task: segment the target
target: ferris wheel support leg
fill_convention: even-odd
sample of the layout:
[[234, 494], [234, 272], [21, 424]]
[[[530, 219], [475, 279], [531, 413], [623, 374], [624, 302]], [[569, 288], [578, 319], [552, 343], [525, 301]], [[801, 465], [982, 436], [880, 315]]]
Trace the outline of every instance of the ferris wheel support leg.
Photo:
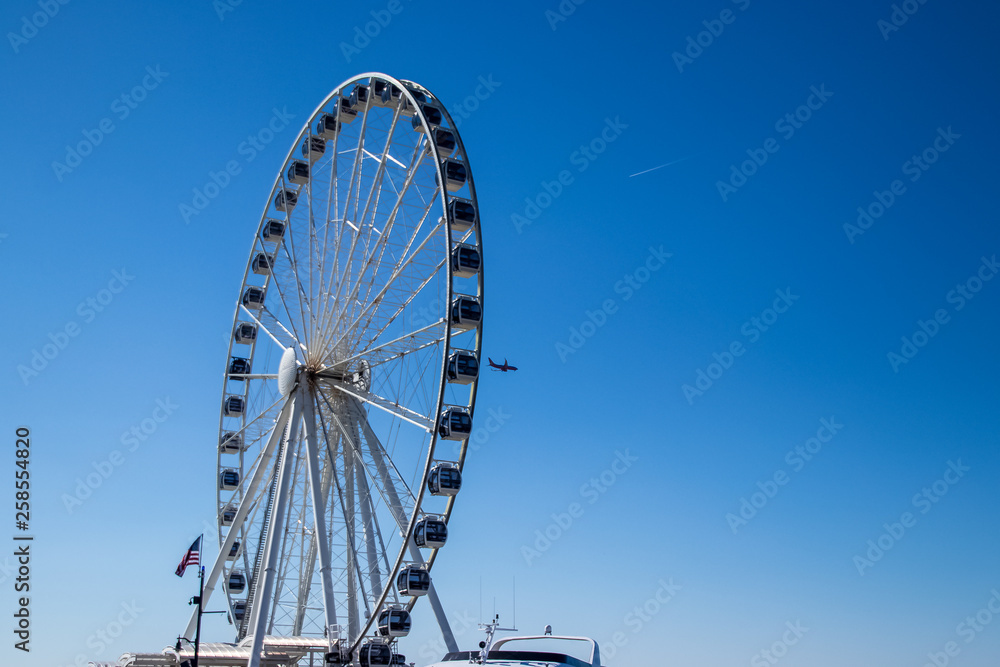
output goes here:
[[[406, 517], [401, 505], [397, 491], [384, 459], [382, 445], [355, 402], [354, 408], [359, 418], [359, 422], [368, 444], [370, 453], [374, 461], [385, 490], [389, 497], [389, 506], [400, 530], [406, 532]], [[459, 652], [458, 646], [443, 607], [432, 583], [428, 595], [429, 600], [442, 633], [443, 639], [449, 652]], [[413, 562], [420, 564], [425, 562], [419, 548], [411, 541], [408, 546]]]
[[[432, 581], [427, 596], [439, 625], [448, 652], [458, 652], [459, 649], [446, 614]], [[422, 554], [417, 546], [411, 541], [409, 544], [409, 550], [413, 561], [418, 564], [422, 564], [425, 562]]]
[[266, 539], [265, 563], [261, 573], [263, 586], [260, 590], [260, 596], [253, 606], [249, 628], [253, 628], [253, 640], [248, 667], [259, 667], [264, 637], [266, 631], [268, 616], [266, 609], [270, 604], [275, 579], [279, 562], [279, 552], [284, 531], [285, 508], [287, 501], [291, 473], [295, 466], [295, 443], [302, 415], [303, 391], [300, 389], [292, 395], [292, 414], [287, 436], [283, 443], [284, 453], [281, 459], [278, 486], [276, 490], [276, 502], [273, 513], [273, 522]]
[[[256, 499], [256, 492], [267, 471], [269, 462], [277, 445], [281, 441], [292, 407], [292, 402], [289, 398], [285, 403], [276, 420], [274, 428], [264, 449], [260, 461], [243, 495], [232, 524], [222, 545], [213, 567], [206, 580], [202, 600], [202, 606], [207, 604], [212, 593], [224, 568], [227, 556], [239, 533], [238, 528], [245, 520]], [[182, 636], [189, 637], [194, 633], [197, 620], [197, 611], [195, 609]]]
[[358, 399], [354, 399], [351, 404], [356, 414], [371, 456], [374, 461], [384, 489], [389, 499], [388, 507], [400, 530], [405, 532], [407, 525], [408, 519], [399, 498], [399, 495], [385, 463], [384, 449], [361, 410]]
[[[348, 631], [351, 638], [357, 637], [360, 633], [360, 621], [357, 590], [358, 586], [363, 586], [362, 575], [356, 552], [355, 506], [354, 493], [355, 483], [354, 478], [355, 474], [353, 448], [345, 445], [343, 451], [345, 483], [341, 500], [341, 508], [347, 528], [348, 542], [345, 556], [346, 561], [348, 588], [347, 596], [348, 608]], [[362, 599], [367, 607], [367, 595], [362, 592]], [[344, 436], [349, 439], [355, 436], [345, 431]]]
[[444, 609], [437, 594], [433, 583], [431, 583], [427, 596], [440, 627], [444, 641], [448, 651], [452, 653], [460, 651], [452, 631]]
[[306, 442], [308, 461], [309, 484], [311, 488], [315, 535], [314, 542], [318, 546], [323, 596], [327, 628], [337, 624], [337, 620], [331, 568], [331, 563], [324, 512], [315, 509], [325, 507], [322, 479], [319, 468], [319, 451], [316, 437], [315, 414], [310, 396], [305, 402], [304, 411], [306, 425]]
[[373, 597], [381, 596], [383, 586], [379, 574], [377, 558], [377, 546], [375, 542], [375, 534], [371, 493], [367, 481], [366, 472], [360, 452], [355, 452], [360, 464], [360, 474], [356, 475], [356, 483], [358, 488], [359, 504], [364, 532], [369, 580]]

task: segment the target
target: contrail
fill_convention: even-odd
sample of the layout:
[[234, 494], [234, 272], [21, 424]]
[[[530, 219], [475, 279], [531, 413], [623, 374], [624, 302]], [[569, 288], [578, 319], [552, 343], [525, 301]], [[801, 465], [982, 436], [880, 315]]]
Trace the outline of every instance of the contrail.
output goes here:
[[651, 172], [667, 166], [669, 166], [690, 158], [691, 156], [687, 156], [663, 164], [653, 168], [638, 172], [629, 176], [630, 178], [636, 176]]

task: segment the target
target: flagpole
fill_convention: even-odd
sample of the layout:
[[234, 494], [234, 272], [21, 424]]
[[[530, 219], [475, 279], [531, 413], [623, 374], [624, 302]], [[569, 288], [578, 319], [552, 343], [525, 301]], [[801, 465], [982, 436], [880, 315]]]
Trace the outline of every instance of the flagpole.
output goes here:
[[[200, 638], [200, 633], [203, 608], [202, 602], [203, 598], [204, 582], [204, 566], [201, 565], [201, 556], [199, 553], [199, 586], [198, 609], [195, 644], [194, 658], [192, 667], [198, 667]], [[202, 551], [203, 541], [203, 533], [199, 540], [199, 551]]]

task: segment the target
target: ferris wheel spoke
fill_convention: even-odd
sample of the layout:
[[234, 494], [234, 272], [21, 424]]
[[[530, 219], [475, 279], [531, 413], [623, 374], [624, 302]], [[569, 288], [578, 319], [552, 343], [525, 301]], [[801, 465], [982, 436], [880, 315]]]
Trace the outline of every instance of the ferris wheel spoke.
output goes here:
[[[364, 146], [366, 135], [368, 116], [367, 112], [362, 121], [362, 126], [359, 134], [358, 143], [354, 153], [354, 163], [351, 169], [347, 192], [344, 201], [344, 213], [343, 220], [346, 224], [352, 217], [350, 214], [350, 208], [355, 189], [356, 182], [360, 181], [364, 155]], [[355, 227], [356, 233], [351, 236], [351, 247], [347, 254], [350, 257], [356, 244], [361, 225]], [[356, 204], [353, 218], [356, 219], [357, 215], [357, 207]], [[345, 269], [349, 272], [351, 268], [349, 264]], [[343, 225], [340, 230], [343, 234]], [[338, 242], [338, 249], [340, 245]]]
[[[290, 249], [293, 245], [282, 243], [281, 247], [288, 264], [289, 282], [295, 285], [295, 303], [297, 307], [300, 326], [304, 331], [308, 326], [309, 321], [305, 313], [309, 309], [308, 302], [309, 298], [302, 285], [299, 275], [300, 266], [297, 262]], [[283, 297], [282, 302], [290, 321], [294, 321], [295, 313], [288, 306]], [[277, 262], [272, 270], [272, 277], [277, 281], [281, 269]], [[304, 342], [304, 335], [295, 337], [297, 341]], [[284, 294], [279, 288], [279, 295]]]
[[[388, 218], [390, 224], [394, 223], [405, 201], [405, 197], [415, 183], [420, 168], [427, 153], [420, 148], [420, 143], [414, 148], [414, 152], [411, 156], [410, 164], [407, 168], [407, 174], [401, 190], [394, 192], [397, 196]], [[414, 228], [412, 234], [400, 256], [405, 256], [423, 223], [430, 208], [440, 192], [440, 186], [436, 186], [430, 202], [424, 202], [424, 213]], [[388, 232], [380, 237], [380, 241], [388, 237]]]
[[[368, 564], [374, 597], [380, 597], [382, 590], [381, 573], [379, 569], [379, 554], [387, 572], [392, 571], [382, 534], [368, 479], [373, 483], [395, 519], [395, 513], [392, 509], [392, 502], [399, 504], [394, 485], [384, 488], [379, 486], [377, 478], [372, 474], [364, 460], [364, 456], [359, 446], [355, 454], [355, 460], [361, 460], [361, 466], [366, 474], [357, 476], [358, 482], [358, 490], [362, 497], [362, 520], [367, 528], [365, 532], [368, 552]], [[359, 423], [355, 420], [351, 427], [352, 432], [359, 432]], [[394, 600], [399, 601], [395, 589], [391, 591]], [[359, 442], [367, 439], [367, 436], [357, 438]], [[404, 526], [400, 528], [401, 536], [405, 530]]]
[[[275, 408], [287, 400], [283, 395], [276, 400], [268, 405], [255, 417], [246, 422], [239, 430], [233, 432], [234, 435], [244, 436], [249, 430], [252, 427], [258, 426], [266, 420], [268, 414]], [[253, 462], [255, 466], [260, 457]], [[263, 456], [263, 450], [259, 456]], [[245, 377], [251, 378], [254, 376], [246, 376]]]
[[[365, 206], [361, 216], [356, 218], [359, 229], [364, 227], [367, 221], [369, 228], [365, 243], [366, 256], [372, 235], [376, 231], [374, 218], [378, 207], [378, 197], [381, 191], [379, 187], [385, 177], [387, 161], [390, 157], [391, 143], [387, 143], [381, 158], [362, 148], [363, 153], [368, 157], [378, 161], [378, 165], [366, 198]], [[375, 208], [371, 208], [374, 200]], [[359, 185], [359, 199], [360, 197], [360, 183]], [[394, 162], [399, 163], [393, 157]]]
[[262, 313], [266, 314], [271, 322], [295, 344], [291, 345], [283, 345], [282, 348], [289, 347], [295, 347], [301, 349], [305, 349], [306, 347], [302, 340], [286, 328], [278, 318], [265, 306], [262, 309]]
[[387, 505], [394, 518], [401, 533], [405, 533], [407, 521], [406, 512], [395, 483], [389, 471], [389, 466], [393, 470], [409, 501], [408, 507], [414, 507], [416, 503], [416, 498], [392, 461], [386, 454], [383, 445], [372, 429], [359, 403], [353, 401], [351, 405], [360, 426], [381, 482], [381, 487], [388, 497]]
[[[401, 208], [404, 204], [406, 196], [415, 182], [426, 152], [419, 150], [419, 144], [411, 157], [411, 162], [407, 170], [407, 174], [401, 190], [396, 192], [396, 200], [388, 216], [385, 230], [379, 237], [376, 247], [380, 246], [379, 251], [379, 263], [388, 244], [393, 227], [398, 219]], [[428, 203], [423, 214], [413, 230], [409, 240], [401, 253], [401, 257], [405, 257], [425, 219], [430, 207]], [[356, 298], [364, 273], [363, 271], [356, 281], [350, 299]], [[376, 271], [372, 271], [372, 282], [377, 275], [377, 270], [380, 264], [376, 264]]]
[[[425, 154], [420, 149], [419, 144], [415, 146], [411, 155], [409, 165], [405, 165], [391, 156], [392, 145], [390, 136], [387, 140], [379, 166], [379, 172], [376, 177], [369, 192], [365, 212], [362, 222], [369, 219], [368, 212], [371, 211], [370, 229], [366, 242], [366, 255], [370, 257], [373, 253], [370, 244], [373, 232], [379, 232], [378, 242], [382, 242], [390, 237], [390, 233], [406, 194], [414, 181]], [[386, 158], [390, 159], [404, 170], [406, 177], [401, 191], [396, 189], [391, 174], [388, 180], [397, 196], [394, 204], [387, 217], [385, 229], [380, 233], [375, 226], [375, 216], [378, 210], [381, 199], [382, 189], [378, 187], [381, 183], [386, 173]], [[375, 209], [370, 208], [373, 198], [375, 202]]]
[[396, 319], [421, 293], [431, 282], [435, 278], [437, 270], [444, 266], [446, 260], [441, 260], [434, 272], [427, 276], [407, 297], [385, 321], [385, 323], [371, 336], [365, 336], [368, 329], [367, 325], [372, 321], [370, 317], [365, 327], [356, 338], [358, 347], [366, 343], [369, 345], [380, 337]]
[[[314, 199], [312, 187], [313, 179], [309, 178], [302, 190], [305, 191], [308, 202], [307, 217], [308, 226], [307, 226], [309, 245], [308, 243], [309, 261], [309, 290], [310, 300], [305, 303], [309, 304], [312, 300], [312, 296], [316, 294], [314, 290], [314, 278], [316, 278], [316, 271], [313, 270], [313, 263], [317, 260], [316, 233], [313, 205]], [[310, 315], [313, 320], [310, 325], [315, 326], [315, 319], [310, 311]], [[323, 269], [322, 263], [319, 268], [319, 274], [322, 275]]]
[[359, 401], [350, 399], [351, 410], [350, 431], [344, 429], [343, 422], [334, 415], [334, 419], [343, 432], [353, 434], [345, 440], [355, 452], [355, 457], [363, 461], [364, 457], [359, 442], [364, 441], [368, 446], [369, 451], [378, 472], [378, 479], [368, 468], [366, 464], [361, 466], [383, 496], [383, 500], [392, 513], [402, 509], [403, 505], [400, 501], [396, 487], [385, 464], [387, 459], [400, 484], [407, 494], [410, 508], [415, 507], [416, 499], [392, 460], [386, 455], [383, 446], [371, 427]]
[[[403, 508], [393, 485], [386, 488], [384, 481], [388, 472], [383, 475], [381, 470], [377, 479], [364, 461], [363, 451], [360, 447], [360, 442], [365, 442], [371, 451], [373, 439], [377, 448], [382, 446], [371, 429], [363, 410], [359, 406], [358, 400], [349, 399], [350, 430], [344, 429], [342, 420], [334, 414], [333, 418], [341, 430], [360, 435], [357, 439], [348, 437], [347, 442], [355, 450], [355, 458], [361, 460], [363, 470], [379, 492], [383, 501], [391, 512], [396, 512], [395, 508]], [[404, 480], [400, 476], [400, 483], [409, 495], [411, 508], [416, 502]], [[377, 469], [379, 465], [384, 466], [384, 461], [379, 462], [372, 456]], [[328, 399], [321, 393], [320, 395], [324, 402], [330, 407]], [[379, 478], [383, 480], [383, 484], [379, 484]], [[381, 531], [378, 532], [381, 540]]]
[[[386, 226], [376, 243], [376, 249], [380, 250], [377, 260], [367, 262], [362, 268], [349, 293], [343, 300], [347, 303], [352, 303], [356, 298], [364, 275], [367, 271], [368, 267], [374, 263], [375, 269], [372, 273], [372, 281], [377, 274], [386, 247], [406, 193], [413, 182], [418, 169], [423, 159], [423, 152], [419, 152], [419, 157], [416, 152], [411, 159], [411, 164], [407, 174], [407, 178], [402, 192], [398, 194], [397, 199], [388, 216]], [[324, 337], [324, 341], [332, 334], [331, 327], [335, 323], [331, 321], [328, 325]], [[374, 250], [365, 253], [370, 257], [374, 254]], [[374, 220], [370, 227], [374, 230]], [[340, 293], [338, 287], [338, 299]]]
[[[360, 201], [361, 181], [363, 177], [362, 173], [365, 154], [365, 144], [367, 140], [367, 126], [369, 115], [366, 113], [363, 119], [361, 128], [359, 134], [358, 144], [355, 152], [355, 166], [352, 172], [351, 178], [345, 203], [345, 214], [346, 214], [353, 200], [354, 208], [354, 215], [351, 217], [360, 225], [358, 218], [358, 209]], [[395, 124], [395, 116], [392, 123]]]
[[[412, 301], [416, 299], [436, 275], [432, 272], [421, 284], [410, 293], [403, 303], [397, 305], [395, 311], [385, 321], [384, 325], [372, 336], [366, 339], [360, 336], [355, 337], [356, 342], [351, 351], [353, 356], [349, 358], [355, 358], [372, 349], [371, 344], [380, 338], [381, 336], [396, 319], [401, 314], [405, 311]], [[351, 334], [357, 327], [358, 319], [338, 340], [337, 346]], [[365, 328], [361, 330], [362, 335], [367, 332], [368, 326], [374, 317], [369, 317], [365, 324]], [[444, 259], [434, 270], [439, 270], [444, 264]], [[386, 301], [380, 298], [378, 305], [385, 305]], [[377, 307], [373, 310], [369, 307], [371, 314], [377, 313]], [[433, 326], [438, 323], [433, 323], [427, 326]], [[439, 322], [445, 322], [442, 318]]]
[[[241, 304], [240, 307], [241, 312], [253, 322], [259, 329], [263, 330], [274, 343], [281, 349], [296, 345], [297, 339], [292, 335], [273, 318], [269, 311], [263, 311], [270, 315], [275, 325], [269, 328], [264, 322], [245, 306]], [[271, 330], [271, 328], [280, 328], [283, 333], [289, 337], [286, 341], [281, 341]]]
[[[299, 307], [303, 333], [301, 337], [296, 337], [300, 344], [309, 345], [308, 331], [309, 323], [302, 306], [308, 307], [308, 295], [305, 294], [300, 273], [303, 269], [303, 265], [298, 258], [295, 241], [295, 231], [296, 227], [293, 223], [291, 212], [287, 212], [286, 217], [287, 243], [282, 241], [281, 245], [289, 262], [289, 269], [292, 275], [292, 279], [298, 288], [299, 296], [296, 300]], [[308, 271], [310, 258], [306, 258], [304, 270]], [[290, 319], [294, 317], [286, 306], [286, 311]]]
[[[409, 257], [405, 255], [415, 238], [420, 226], [415, 229], [414, 233], [403, 252], [404, 259], [396, 266], [383, 287], [374, 297], [369, 296], [374, 279], [374, 275], [365, 298], [367, 305], [356, 317], [352, 323], [347, 326], [335, 345], [339, 343], [355, 331], [362, 318], [375, 312], [385, 296], [398, 279], [403, 276], [406, 269], [419, 257], [426, 246], [434, 237], [441, 227], [440, 221]], [[432, 278], [444, 265], [443, 261], [434, 268], [428, 279]], [[372, 318], [370, 317], [365, 323], [366, 327]], [[425, 211], [424, 218], [426, 217], [427, 211]]]
[[[430, 230], [428, 234], [412, 254], [408, 254], [413, 243], [416, 239], [436, 199], [437, 194], [426, 206], [420, 219], [414, 228], [413, 232], [400, 254], [400, 259], [393, 268], [393, 272], [377, 295], [373, 298], [370, 293], [374, 288], [377, 272], [373, 272], [371, 278], [368, 282], [364, 298], [365, 303], [370, 304], [359, 314], [358, 319], [380, 302], [381, 299], [394, 283], [421, 253], [432, 239], [437, 241], [436, 236], [443, 224], [441, 220]], [[379, 259], [380, 263], [388, 243], [383, 243]], [[383, 235], [380, 240], [388, 237]]]
[[[341, 289], [345, 282], [349, 281], [354, 271], [354, 257], [364, 220], [358, 220], [358, 201], [360, 197], [360, 186], [361, 174], [365, 153], [365, 143], [368, 115], [366, 111], [355, 154], [355, 161], [352, 169], [350, 182], [344, 206], [344, 223], [353, 218], [349, 216], [352, 195], [355, 195], [355, 188], [357, 184], [357, 194], [355, 198], [354, 214], [353, 219], [357, 225], [355, 233], [351, 235], [351, 242], [347, 254], [346, 266], [342, 269], [348, 280], [339, 281], [334, 301], [340, 301]], [[398, 107], [394, 114], [389, 131], [390, 141], [400, 114]], [[338, 240], [337, 258], [339, 258], [341, 245]]]
[[363, 359], [372, 367], [384, 364], [401, 359], [407, 355], [420, 351], [430, 346], [443, 342], [445, 337], [441, 330], [446, 322], [442, 319], [433, 323], [380, 345], [363, 350], [338, 362], [338, 366], [347, 367], [356, 360]]
[[422, 414], [378, 395], [358, 389], [352, 390], [339, 383], [328, 382], [329, 386], [388, 413], [396, 417], [412, 424], [428, 432], [433, 431], [434, 421]]
[[[329, 181], [327, 187], [327, 203], [324, 220], [324, 234], [321, 257], [325, 258], [329, 256], [328, 249], [330, 222], [340, 217], [332, 218], [331, 213], [339, 217], [339, 144], [341, 131], [333, 133]], [[330, 274], [330, 282], [326, 283], [326, 271], [321, 274], [322, 280], [320, 286], [321, 294], [327, 294], [331, 291], [334, 278], [337, 274], [340, 234], [342, 230], [342, 225], [338, 225], [337, 247], [333, 254], [333, 266]], [[367, 127], [369, 106], [366, 104], [362, 120], [362, 125]], [[321, 319], [325, 316], [326, 306], [325, 300], [320, 303], [321, 311]], [[341, 105], [341, 93], [335, 96], [337, 108]], [[312, 131], [310, 122], [310, 137]]]
[[[301, 283], [298, 277], [298, 272], [293, 259], [289, 254], [288, 245], [283, 243], [281, 246], [289, 263], [290, 280], [298, 292], [295, 302], [297, 303], [300, 317], [300, 325], [296, 326], [294, 313], [287, 303], [293, 297], [290, 293], [287, 300], [285, 291], [282, 287], [283, 280], [279, 276], [284, 273], [274, 265], [271, 269], [271, 281], [278, 295], [282, 308], [287, 316], [289, 324], [293, 331], [289, 331], [282, 325], [286, 332], [297, 341], [306, 341], [305, 334], [308, 322], [302, 309], [303, 303], [308, 303], [306, 295], [302, 289]], [[276, 322], [280, 324], [280, 318], [274, 316]]]

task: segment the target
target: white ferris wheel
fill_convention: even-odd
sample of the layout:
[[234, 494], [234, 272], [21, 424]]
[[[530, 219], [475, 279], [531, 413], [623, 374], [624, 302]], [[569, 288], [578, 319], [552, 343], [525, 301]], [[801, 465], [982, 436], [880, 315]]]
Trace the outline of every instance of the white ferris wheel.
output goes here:
[[[301, 131], [275, 181], [252, 244], [237, 302], [222, 392], [217, 478], [220, 555], [206, 575], [203, 602], [219, 587], [225, 593], [238, 642], [252, 642], [258, 655], [263, 637], [329, 637], [346, 664], [390, 664], [392, 641], [410, 631], [410, 611], [420, 597], [428, 597], [449, 651], [458, 649], [431, 579], [432, 566], [448, 538], [447, 526], [459, 488], [474, 413], [482, 336], [483, 298], [482, 242], [475, 188], [464, 146], [452, 118], [438, 99], [417, 83], [368, 72], [344, 82], [317, 108]], [[193, 637], [194, 615], [185, 635]]]

